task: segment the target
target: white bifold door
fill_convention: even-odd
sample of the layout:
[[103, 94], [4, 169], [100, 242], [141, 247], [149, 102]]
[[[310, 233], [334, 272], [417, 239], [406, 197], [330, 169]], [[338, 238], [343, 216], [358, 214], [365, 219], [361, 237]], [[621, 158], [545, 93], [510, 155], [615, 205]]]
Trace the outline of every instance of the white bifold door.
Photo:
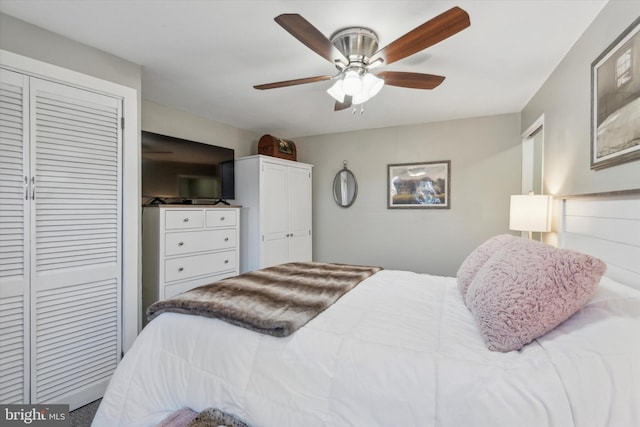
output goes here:
[[69, 403], [72, 410], [100, 397], [121, 356], [121, 269], [122, 131], [122, 100], [116, 97], [0, 68], [0, 387], [0, 403]]

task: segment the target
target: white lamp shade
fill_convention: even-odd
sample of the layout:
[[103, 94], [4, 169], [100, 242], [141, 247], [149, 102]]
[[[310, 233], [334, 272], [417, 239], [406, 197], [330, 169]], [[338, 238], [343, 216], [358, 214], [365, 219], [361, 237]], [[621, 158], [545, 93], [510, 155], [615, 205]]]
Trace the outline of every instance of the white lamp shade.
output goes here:
[[352, 104], [357, 105], [361, 104], [365, 102], [375, 95], [380, 91], [384, 84], [384, 80], [370, 73], [368, 73], [363, 76], [362, 81], [362, 89], [360, 92], [353, 95]]
[[370, 98], [376, 95], [382, 88], [384, 84], [384, 80], [368, 72], [363, 78], [363, 92], [367, 93], [368, 97]]
[[369, 96], [363, 91], [352, 96], [352, 103], [353, 105], [357, 105], [361, 104], [365, 102], [369, 99]]
[[335, 100], [341, 103], [344, 102], [345, 94], [343, 90], [342, 89], [342, 82], [339, 78], [327, 91], [327, 93], [331, 95]]
[[362, 80], [360, 74], [357, 72], [352, 70], [346, 72], [342, 80], [342, 89], [346, 95], [350, 95], [352, 96], [361, 92], [362, 90]]
[[510, 203], [510, 218], [509, 227], [511, 230], [535, 232], [547, 232], [551, 230], [552, 197], [545, 195], [512, 195]]

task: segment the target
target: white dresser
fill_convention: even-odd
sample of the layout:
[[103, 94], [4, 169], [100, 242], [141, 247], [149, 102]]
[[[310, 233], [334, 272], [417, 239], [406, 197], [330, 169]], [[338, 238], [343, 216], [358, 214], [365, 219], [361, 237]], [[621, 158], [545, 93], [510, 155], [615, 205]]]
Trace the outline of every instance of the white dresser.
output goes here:
[[144, 207], [143, 215], [142, 246], [142, 307], [143, 325], [146, 324], [146, 308], [154, 302], [171, 297], [196, 287], [238, 274], [239, 258], [239, 209], [234, 207], [216, 207], [200, 205], [168, 205], [155, 207]]

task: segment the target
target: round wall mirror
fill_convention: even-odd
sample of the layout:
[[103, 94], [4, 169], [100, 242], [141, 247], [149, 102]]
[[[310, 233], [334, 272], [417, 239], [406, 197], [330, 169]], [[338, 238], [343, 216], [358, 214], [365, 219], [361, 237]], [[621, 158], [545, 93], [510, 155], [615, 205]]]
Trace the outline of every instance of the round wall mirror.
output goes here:
[[333, 192], [335, 203], [342, 207], [348, 207], [353, 204], [357, 196], [357, 182], [355, 176], [347, 167], [345, 161], [344, 168], [336, 174], [333, 183]]

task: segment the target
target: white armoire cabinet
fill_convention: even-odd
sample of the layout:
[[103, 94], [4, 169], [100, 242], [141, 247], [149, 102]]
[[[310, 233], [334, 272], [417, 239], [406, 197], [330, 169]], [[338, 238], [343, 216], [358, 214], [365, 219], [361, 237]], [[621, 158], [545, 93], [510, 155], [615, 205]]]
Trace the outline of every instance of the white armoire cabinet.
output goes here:
[[241, 216], [240, 273], [288, 262], [312, 260], [312, 165], [260, 155], [238, 158], [235, 162], [235, 202], [241, 206]]
[[0, 68], [0, 397], [1, 403], [66, 403], [72, 409], [101, 397], [121, 355], [122, 193], [122, 100], [117, 97]]

